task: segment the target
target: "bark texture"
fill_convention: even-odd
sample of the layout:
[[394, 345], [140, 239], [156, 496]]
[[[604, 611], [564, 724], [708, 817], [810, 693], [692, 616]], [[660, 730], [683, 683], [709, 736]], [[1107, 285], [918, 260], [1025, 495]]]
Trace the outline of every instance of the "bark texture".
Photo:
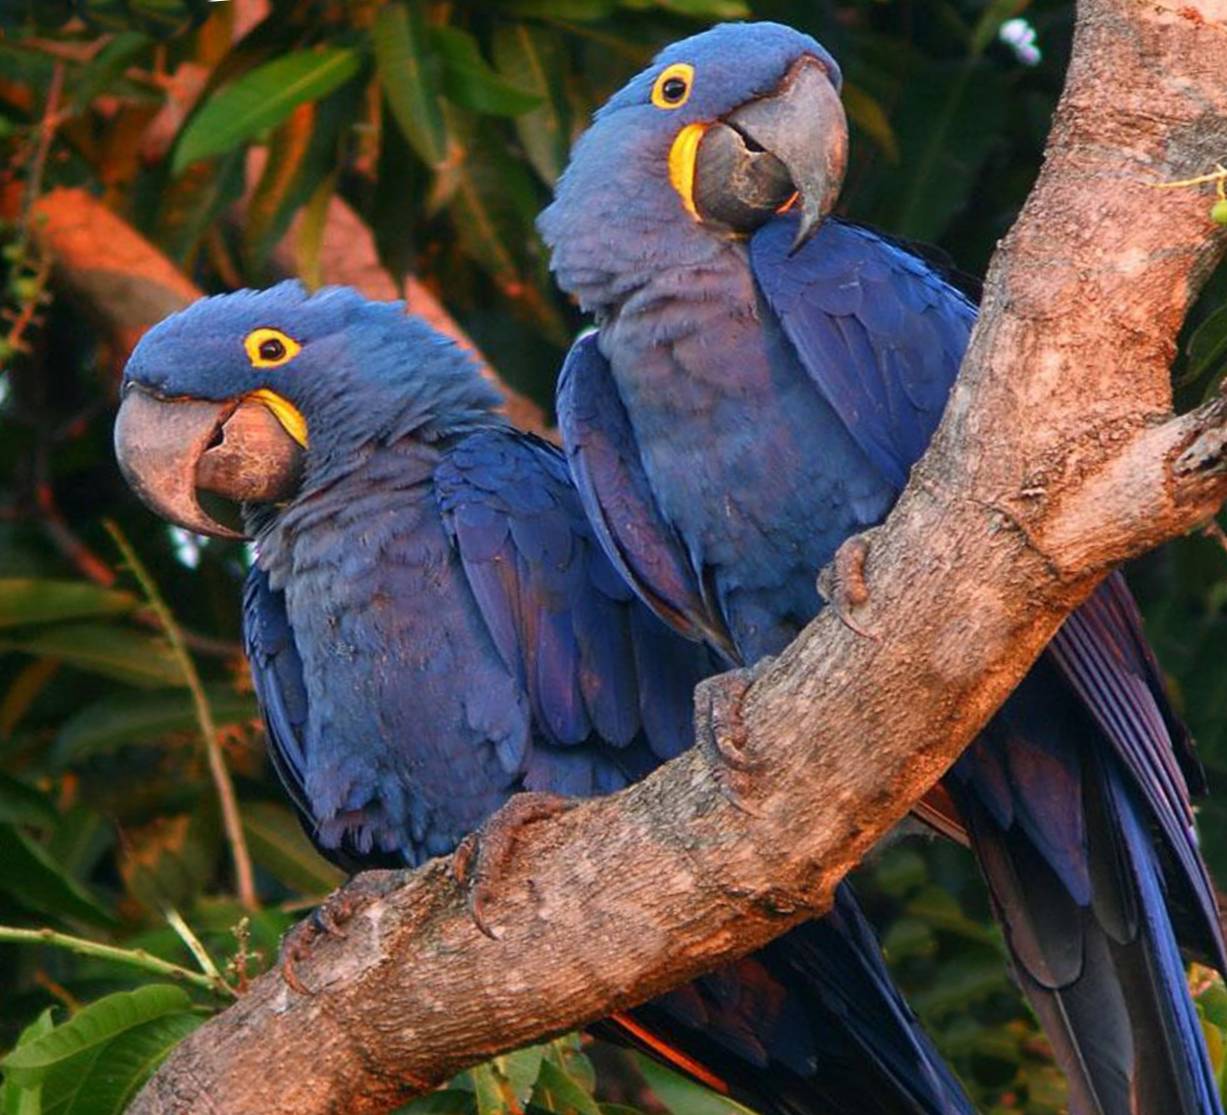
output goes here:
[[1185, 310], [1227, 239], [1209, 220], [1211, 190], [1154, 190], [1153, 184], [1205, 173], [1227, 148], [1227, 0], [1182, 3], [1082, 0], [1070, 72], [1036, 190], [991, 265], [982, 317], [941, 429], [888, 522], [867, 535], [845, 619], [829, 608], [783, 655], [752, 673], [704, 684], [699, 693], [699, 746], [630, 790], [525, 829], [488, 916], [500, 933], [496, 941], [476, 930], [446, 864], [367, 880], [367, 900], [342, 939], [322, 943], [297, 974], [316, 993], [298, 996], [273, 972], [176, 1050], [131, 1108], [137, 1114], [207, 1112], [315, 1113], [384, 1111], [472, 1062], [644, 999], [764, 942], [828, 905], [834, 885], [943, 772], [1018, 682], [1057, 627], [1113, 564], [1205, 521], [1227, 496], [1227, 403], [1218, 400], [1183, 418], [1171, 416], [1168, 370]]

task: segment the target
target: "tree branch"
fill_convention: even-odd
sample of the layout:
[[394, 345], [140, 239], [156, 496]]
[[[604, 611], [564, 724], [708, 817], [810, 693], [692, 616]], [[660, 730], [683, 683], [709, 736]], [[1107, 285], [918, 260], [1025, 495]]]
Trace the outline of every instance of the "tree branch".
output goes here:
[[1200, 174], [1227, 150], [1227, 3], [1083, 0], [1069, 75], [1041, 179], [990, 269], [982, 317], [938, 435], [887, 523], [865, 536], [864, 599], [854, 607], [859, 633], [828, 610], [782, 655], [750, 676], [707, 683], [699, 690], [698, 746], [635, 787], [526, 830], [491, 916], [501, 940], [477, 932], [445, 864], [436, 862], [407, 877], [381, 876], [345, 939], [325, 943], [297, 973], [317, 993], [299, 997], [273, 972], [176, 1050], [131, 1109], [136, 1113], [239, 1111], [311, 1113], [382, 1111], [472, 1062], [635, 1003], [753, 948], [828, 905], [835, 884], [945, 770], [1014, 687], [1062, 621], [1113, 564], [1203, 522], [1227, 495], [1227, 404], [1217, 401], [1187, 417], [1171, 418], [1168, 369], [1177, 329], [1201, 281], [1223, 252], [1224, 236], [1208, 221], [1209, 197], [1196, 189], [1155, 191], [1152, 184]]

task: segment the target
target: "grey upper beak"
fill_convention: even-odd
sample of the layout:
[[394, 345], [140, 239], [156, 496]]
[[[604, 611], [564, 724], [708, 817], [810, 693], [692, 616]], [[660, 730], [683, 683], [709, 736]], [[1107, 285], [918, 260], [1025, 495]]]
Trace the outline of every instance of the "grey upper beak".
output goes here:
[[132, 386], [126, 392], [116, 419], [114, 438], [116, 456], [125, 479], [141, 499], [159, 515], [193, 532], [235, 540], [245, 537], [211, 517], [199, 504], [198, 489], [208, 490], [238, 502], [274, 502], [289, 498], [298, 488], [304, 453], [262, 404], [236, 399], [220, 403], [194, 399], [161, 399]]
[[696, 159], [694, 195], [696, 209], [704, 219], [724, 224], [738, 231], [750, 231], [766, 221], [795, 195], [801, 218], [793, 248], [795, 252], [815, 231], [838, 199], [847, 163], [848, 128], [843, 106], [823, 64], [810, 54], [796, 60], [774, 92], [745, 104], [708, 129], [701, 142]]

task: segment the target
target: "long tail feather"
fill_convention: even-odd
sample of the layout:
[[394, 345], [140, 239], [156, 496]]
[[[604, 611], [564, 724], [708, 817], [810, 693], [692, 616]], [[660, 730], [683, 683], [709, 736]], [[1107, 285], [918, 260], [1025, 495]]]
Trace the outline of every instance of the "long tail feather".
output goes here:
[[848, 886], [842, 886], [831, 914], [794, 930], [754, 955], [604, 1024], [660, 1060], [724, 1091], [759, 1110], [787, 1115], [971, 1115], [975, 1110], [890, 980], [875, 939]]

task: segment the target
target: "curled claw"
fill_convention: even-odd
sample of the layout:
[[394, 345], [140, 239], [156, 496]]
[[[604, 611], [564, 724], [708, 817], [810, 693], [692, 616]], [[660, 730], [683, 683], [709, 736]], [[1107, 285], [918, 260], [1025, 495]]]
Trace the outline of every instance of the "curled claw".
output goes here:
[[865, 567], [869, 552], [869, 543], [865, 535], [861, 534], [846, 539], [837, 550], [831, 564], [818, 575], [817, 588], [821, 597], [828, 602], [843, 624], [860, 636], [875, 640], [879, 636], [858, 624], [852, 617], [853, 611], [870, 601], [870, 592], [865, 575]]
[[296, 965], [310, 956], [315, 944], [321, 937], [346, 938], [348, 934], [344, 926], [363, 908], [376, 899], [384, 896], [403, 880], [404, 872], [390, 870], [375, 870], [358, 875], [332, 894], [306, 918], [288, 931], [283, 940], [281, 950], [281, 974], [287, 985], [300, 995], [315, 994], [302, 983], [297, 974]]
[[699, 725], [700, 736], [715, 753], [718, 761], [714, 768], [714, 775], [722, 795], [741, 811], [753, 816], [760, 815], [749, 803], [752, 773], [761, 767], [761, 762], [746, 753], [748, 733], [742, 714], [742, 705], [746, 692], [770, 662], [770, 658], [762, 660], [752, 668], [734, 670], [706, 680], [701, 685], [703, 715]]
[[466, 904], [475, 926], [486, 936], [497, 940], [502, 935], [491, 923], [487, 915], [492, 900], [496, 897], [498, 884], [510, 860], [516, 840], [522, 830], [530, 824], [556, 817], [575, 807], [578, 803], [572, 799], [548, 793], [524, 792], [515, 795], [476, 832], [464, 837], [452, 857], [452, 873], [458, 884], [467, 889]]

